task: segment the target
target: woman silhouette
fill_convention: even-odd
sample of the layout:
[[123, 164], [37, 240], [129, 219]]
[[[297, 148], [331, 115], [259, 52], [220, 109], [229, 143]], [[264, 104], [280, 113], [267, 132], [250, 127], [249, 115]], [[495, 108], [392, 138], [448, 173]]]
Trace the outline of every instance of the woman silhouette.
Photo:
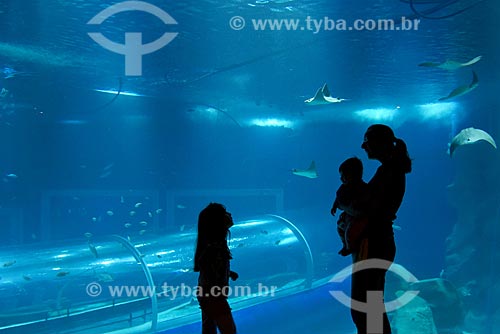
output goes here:
[[[392, 333], [390, 325], [383, 302], [383, 295], [385, 283], [385, 276], [390, 263], [394, 261], [396, 250], [392, 225], [396, 218], [396, 214], [402, 202], [406, 186], [406, 174], [411, 172], [411, 160], [408, 154], [406, 145], [404, 141], [395, 137], [393, 130], [388, 126], [380, 124], [370, 125], [365, 133], [363, 142], [361, 146], [366, 152], [369, 159], [378, 160], [381, 164], [368, 184], [369, 193], [368, 222], [361, 245], [357, 251], [353, 253], [353, 269], [360, 261], [371, 259], [381, 259], [387, 261], [385, 266], [375, 269], [353, 270], [351, 292], [352, 299], [363, 303], [368, 307], [361, 311], [351, 307], [352, 318], [357, 328], [358, 334], [377, 333], [388, 334]], [[367, 328], [367, 318], [370, 311], [383, 313], [383, 332], [378, 328]], [[367, 291], [381, 291], [381, 297], [367, 303]], [[370, 326], [381, 326], [375, 320]]]

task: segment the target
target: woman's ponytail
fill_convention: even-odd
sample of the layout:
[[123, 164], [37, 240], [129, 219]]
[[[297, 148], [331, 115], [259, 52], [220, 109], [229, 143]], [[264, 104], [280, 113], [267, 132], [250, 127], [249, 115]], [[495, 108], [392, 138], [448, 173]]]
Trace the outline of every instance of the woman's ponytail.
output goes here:
[[402, 139], [396, 138], [395, 137], [394, 143], [395, 141], [395, 145], [394, 147], [395, 151], [394, 153], [394, 157], [398, 165], [402, 168], [405, 173], [410, 173], [412, 169], [412, 161], [407, 150], [407, 148], [406, 144]]

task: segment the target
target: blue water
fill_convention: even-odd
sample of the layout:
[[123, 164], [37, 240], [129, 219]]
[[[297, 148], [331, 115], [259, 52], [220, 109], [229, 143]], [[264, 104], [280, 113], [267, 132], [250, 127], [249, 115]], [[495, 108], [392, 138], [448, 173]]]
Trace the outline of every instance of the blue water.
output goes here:
[[[96, 28], [87, 24], [98, 12], [118, 2], [109, 1], [57, 0], [24, 2], [7, 0], [0, 2], [0, 216], [2, 221], [0, 240], [4, 246], [34, 247], [45, 242], [83, 239], [85, 232], [97, 236], [193, 231], [199, 211], [210, 201], [224, 202], [236, 220], [269, 213], [281, 215], [294, 222], [307, 239], [316, 260], [315, 277], [320, 278], [334, 273], [349, 263], [335, 254], [340, 246], [329, 209], [339, 183], [338, 164], [354, 154], [363, 160], [365, 181], [371, 177], [379, 164], [368, 159], [360, 147], [365, 129], [372, 123], [386, 123], [407, 143], [414, 170], [408, 175], [406, 195], [396, 221], [397, 261], [420, 279], [449, 278], [463, 294], [466, 320], [461, 330], [482, 334], [499, 332], [490, 318], [500, 306], [492, 298], [480, 308], [476, 306], [499, 276], [494, 269], [499, 260], [494, 254], [480, 261], [470, 253], [497, 253], [498, 190], [498, 153], [483, 142], [459, 148], [452, 159], [448, 153], [448, 144], [460, 130], [470, 127], [480, 128], [496, 138], [500, 132], [498, 110], [499, 73], [498, 6], [493, 0], [413, 1], [417, 10], [425, 11], [446, 3], [441, 10], [429, 11], [429, 16], [451, 16], [445, 19], [421, 19], [418, 31], [367, 31], [253, 30], [252, 19], [346, 20], [414, 17], [409, 1], [362, 0], [354, 2], [321, 0], [257, 1], [149, 1], [177, 20], [177, 25], [166, 25], [150, 14], [133, 11], [113, 15]], [[142, 76], [125, 76], [125, 57], [102, 48], [87, 35], [97, 31], [119, 44], [125, 41], [124, 32], [142, 32], [143, 43], [152, 42], [166, 32], [179, 34], [161, 50], [142, 57]], [[326, 106], [305, 106], [304, 101], [326, 82], [333, 96], [348, 99], [340, 103]], [[422, 62], [466, 61], [481, 55], [479, 63], [452, 71], [418, 66]], [[470, 84], [473, 69], [479, 77], [479, 86], [470, 93], [442, 103], [436, 103], [458, 86]], [[291, 174], [293, 168], [306, 169], [314, 159], [320, 177], [310, 179]], [[242, 31], [229, 28], [229, 20], [239, 15], [248, 23]], [[282, 124], [268, 127], [254, 124], [271, 119]], [[459, 241], [449, 241], [454, 230]]]

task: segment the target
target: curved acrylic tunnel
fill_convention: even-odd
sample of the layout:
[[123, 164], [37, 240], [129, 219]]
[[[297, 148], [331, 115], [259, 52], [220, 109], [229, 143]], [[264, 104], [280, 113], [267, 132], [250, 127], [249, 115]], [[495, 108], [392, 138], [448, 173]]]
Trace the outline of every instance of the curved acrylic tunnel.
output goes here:
[[[153, 332], [161, 329], [170, 328], [198, 320], [199, 312], [195, 298], [197, 275], [192, 269], [196, 232], [161, 235], [110, 236], [106, 238], [73, 240], [59, 245], [32, 245], [28, 247], [5, 248], [0, 251], [2, 262], [0, 269], [0, 330], [6, 333], [23, 333], [34, 331], [38, 333], [104, 333], [108, 332], [127, 333]], [[240, 278], [236, 284], [243, 289], [231, 296], [232, 302], [239, 303], [240, 308], [261, 302], [268, 286], [278, 290], [291, 287], [307, 288], [312, 282], [312, 258], [309, 246], [299, 230], [291, 223], [282, 217], [269, 215], [239, 222], [231, 230], [230, 247], [233, 254], [232, 269], [239, 272]]]

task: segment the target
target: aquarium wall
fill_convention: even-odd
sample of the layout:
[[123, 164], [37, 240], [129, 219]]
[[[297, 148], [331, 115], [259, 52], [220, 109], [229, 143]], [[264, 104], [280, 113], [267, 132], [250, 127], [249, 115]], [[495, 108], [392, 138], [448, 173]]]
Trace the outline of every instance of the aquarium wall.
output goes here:
[[[244, 284], [270, 283], [281, 288], [277, 298], [231, 300], [239, 333], [286, 333], [295, 330], [345, 334], [355, 331], [348, 309], [329, 295], [330, 279], [352, 262], [337, 253], [342, 246], [330, 211], [340, 181], [339, 164], [356, 155], [363, 163], [363, 179], [368, 183], [380, 165], [361, 148], [366, 130], [371, 124], [386, 124], [406, 143], [412, 162], [412, 172], [407, 175], [405, 196], [393, 225], [397, 250], [395, 262], [416, 278], [411, 283], [389, 272], [386, 283], [386, 301], [396, 299], [401, 292], [419, 288], [419, 300], [389, 314], [394, 333], [491, 334], [499, 333], [498, 240], [499, 98], [500, 84], [499, 7], [494, 0], [362, 0], [354, 2], [317, 0], [163, 1], [4, 0], [0, 2], [0, 296], [0, 328], [23, 332], [22, 323], [47, 332], [76, 333], [77, 328], [92, 334], [105, 330], [148, 332], [171, 330], [201, 331], [198, 304], [188, 298], [170, 302], [157, 300], [156, 311], [151, 297], [112, 301], [108, 298], [88, 300], [82, 290], [89, 282], [147, 285], [163, 280], [189, 284], [197, 280], [190, 268], [199, 212], [211, 202], [224, 203], [237, 223], [228, 241], [234, 257], [231, 262]], [[349, 279], [335, 287], [349, 293]]]

